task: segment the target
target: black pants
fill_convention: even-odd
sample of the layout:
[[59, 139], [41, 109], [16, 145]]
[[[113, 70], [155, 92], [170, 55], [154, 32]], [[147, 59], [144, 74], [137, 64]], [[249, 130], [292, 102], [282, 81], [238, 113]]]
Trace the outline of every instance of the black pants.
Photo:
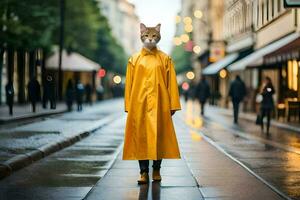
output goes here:
[[263, 120], [266, 115], [267, 119], [267, 133], [269, 133], [270, 123], [271, 117], [271, 113], [272, 109], [266, 108], [262, 108], [261, 111], [261, 119], [262, 117], [261, 122], [261, 128], [263, 131], [264, 125], [264, 124]]
[[32, 112], [36, 112], [36, 102], [31, 102], [32, 108]]
[[201, 110], [201, 115], [204, 115], [204, 111], [205, 101], [203, 102], [204, 101], [200, 102]]
[[79, 102], [77, 104], [77, 111], [82, 111], [82, 104], [83, 103]]
[[241, 102], [237, 101], [233, 101], [232, 104], [233, 102], [233, 110], [234, 114], [233, 112], [234, 116], [234, 123], [238, 123], [238, 119], [239, 107], [239, 103]]
[[[145, 172], [148, 173], [149, 171], [149, 160], [139, 160], [140, 174], [141, 172], [141, 174]], [[154, 170], [159, 170], [161, 168], [161, 164], [162, 160], [153, 160], [153, 164], [152, 166]]]
[[13, 115], [13, 104], [11, 104], [7, 105], [9, 106], [9, 114], [12, 115]]

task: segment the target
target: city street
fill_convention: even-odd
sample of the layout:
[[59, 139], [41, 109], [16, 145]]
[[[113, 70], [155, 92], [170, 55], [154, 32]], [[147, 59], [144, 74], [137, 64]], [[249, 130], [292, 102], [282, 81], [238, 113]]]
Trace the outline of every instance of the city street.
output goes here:
[[0, 200], [219, 200], [300, 200], [300, 0], [86, 0], [24, 1], [2, 0], [0, 4]]
[[[143, 186], [139, 187], [136, 182], [138, 175], [138, 165], [136, 161], [121, 161], [124, 128], [126, 116], [123, 110], [123, 98], [115, 100], [108, 100], [85, 109], [82, 113], [69, 113], [53, 118], [49, 118], [5, 130], [2, 126], [1, 137], [9, 130], [13, 138], [7, 138], [1, 141], [1, 154], [6, 149], [14, 150], [16, 144], [24, 144], [23, 151], [28, 150], [28, 146], [42, 145], [43, 141], [38, 139], [43, 133], [38, 132], [39, 128], [43, 128], [50, 132], [48, 141], [58, 140], [63, 131], [68, 135], [68, 130], [74, 133], [80, 129], [95, 129], [95, 124], [98, 120], [113, 116], [108, 122], [71, 146], [60, 150], [15, 172], [0, 181], [0, 199], [28, 200], [43, 199], [134, 199], [238, 199], [282, 199], [287, 198], [300, 199], [299, 188], [299, 174], [296, 164], [300, 161], [299, 148], [296, 143], [300, 138], [299, 133], [295, 133], [274, 127], [272, 127], [270, 136], [267, 137], [259, 132], [259, 128], [251, 122], [241, 119], [238, 127], [231, 124], [233, 119], [216, 107], [207, 107], [205, 118], [200, 118], [198, 104], [190, 101], [186, 104], [182, 101], [183, 110], [176, 113], [173, 118], [182, 156], [182, 160], [164, 160], [162, 166], [162, 174], [163, 180], [161, 184], [151, 183], [150, 188]], [[37, 132], [33, 135], [29, 135], [31, 129]], [[15, 151], [21, 151], [22, 145], [17, 145], [20, 147]], [[11, 141], [11, 148], [6, 146]], [[56, 130], [56, 137], [52, 136]]]

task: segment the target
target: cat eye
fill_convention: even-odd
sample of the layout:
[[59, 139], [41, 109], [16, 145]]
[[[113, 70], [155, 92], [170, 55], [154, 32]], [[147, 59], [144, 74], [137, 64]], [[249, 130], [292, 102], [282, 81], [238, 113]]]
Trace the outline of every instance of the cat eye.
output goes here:
[[146, 37], [148, 37], [148, 34], [145, 34], [147, 35], [143, 35]]

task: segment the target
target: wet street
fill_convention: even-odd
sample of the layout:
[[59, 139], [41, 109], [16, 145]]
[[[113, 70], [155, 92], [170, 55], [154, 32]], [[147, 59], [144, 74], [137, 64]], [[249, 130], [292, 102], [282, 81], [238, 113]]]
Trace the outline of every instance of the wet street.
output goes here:
[[[114, 159], [116, 151], [122, 143], [123, 135], [124, 119], [125, 115], [121, 112], [117, 117], [118, 120], [112, 121], [93, 132], [86, 138], [78, 142], [73, 145], [55, 153], [23, 169], [0, 181], [0, 199], [7, 199], [11, 200], [24, 199], [82, 199], [88, 192], [105, 173]], [[122, 104], [120, 101], [106, 101], [106, 102], [87, 109], [81, 113], [74, 112], [65, 114], [54, 119], [50, 118], [24, 125], [20, 125], [18, 129], [30, 128], [34, 130], [50, 124], [53, 125], [47, 130], [58, 129], [62, 126], [66, 129], [70, 128], [70, 132], [80, 128], [85, 129], [90, 129], [97, 120], [107, 117], [117, 111]], [[51, 134], [47, 136], [42, 133], [36, 132], [31, 135], [18, 132], [19, 137], [14, 136], [14, 141], [21, 142], [28, 145], [23, 147], [22, 151], [29, 151], [28, 146], [33, 143], [38, 147], [43, 142], [35, 138], [44, 138], [43, 140], [50, 142], [55, 139]], [[2, 144], [2, 148], [6, 146], [6, 151], [2, 150], [2, 154], [9, 155], [5, 152], [12, 149], [7, 147], [7, 145]], [[62, 137], [59, 131], [55, 134]], [[112, 102], [117, 107], [111, 107]], [[11, 133], [13, 128], [8, 126]], [[2, 127], [3, 135], [5, 135], [4, 129]]]
[[[121, 169], [129, 165], [128, 173], [131, 183], [127, 181], [131, 192], [124, 191], [124, 186], [117, 186], [123, 188], [124, 195], [122, 199], [133, 199], [135, 185], [137, 166], [136, 162], [130, 163], [121, 162], [119, 153], [122, 147], [124, 130], [126, 116], [123, 111], [123, 99], [107, 101], [94, 106], [81, 113], [70, 113], [13, 127], [9, 126], [1, 128], [1, 137], [7, 139], [2, 141], [8, 141], [8, 131], [15, 142], [23, 143], [29, 145], [17, 151], [29, 151], [28, 147], [36, 147], [46, 142], [40, 138], [45, 135], [37, 130], [44, 130], [45, 125], [49, 126], [47, 130], [54, 133], [48, 135], [48, 141], [56, 140], [62, 134], [68, 134], [80, 128], [85, 130], [93, 128], [99, 119], [104, 119], [109, 116], [113, 116], [109, 122], [92, 132], [86, 137], [72, 145], [37, 161], [5, 178], [0, 181], [0, 199], [44, 200], [53, 199], [79, 200], [85, 198], [92, 188], [102, 187], [110, 183], [110, 189], [114, 184], [112, 180], [107, 180], [111, 175], [114, 179], [113, 171], [123, 173]], [[300, 159], [299, 134], [273, 127], [269, 136], [260, 133], [260, 128], [248, 120], [240, 120], [239, 126], [234, 126], [231, 118], [219, 109], [212, 107], [207, 107], [205, 117], [201, 119], [199, 107], [196, 103], [189, 102], [185, 105], [182, 100], [183, 110], [177, 113], [174, 120], [181, 149], [184, 159], [179, 162], [179, 167], [186, 169], [177, 174], [175, 166], [172, 161], [163, 162], [163, 167], [171, 167], [170, 171], [166, 170], [161, 173], [167, 178], [162, 184], [161, 196], [152, 192], [150, 199], [168, 199], [172, 193], [176, 197], [172, 191], [172, 187], [180, 187], [178, 195], [190, 196], [194, 199], [231, 199], [229, 198], [211, 198], [207, 192], [205, 187], [208, 183], [213, 186], [219, 185], [224, 179], [218, 168], [216, 172], [195, 169], [196, 162], [190, 162], [191, 159], [196, 159], [200, 164], [212, 154], [193, 152], [190, 150], [198, 149], [197, 144], [203, 142], [202, 137], [206, 137], [214, 143], [223, 152], [219, 153], [222, 157], [233, 156], [227, 161], [233, 163], [238, 162], [249, 171], [245, 174], [254, 173], [259, 182], [263, 181], [283, 196], [289, 197], [293, 199], [300, 199], [300, 174], [299, 167]], [[3, 155], [10, 156], [12, 152], [14, 143], [10, 146], [2, 142], [1, 146]], [[225, 181], [235, 180], [238, 184], [239, 177], [227, 176]], [[97, 182], [108, 172], [106, 180], [97, 186]], [[208, 181], [204, 178], [209, 176], [205, 173], [214, 173], [213, 179]], [[112, 171], [108, 171], [115, 160], [117, 160], [117, 164]], [[186, 142], [189, 137], [193, 142], [190, 147]], [[194, 187], [199, 188], [201, 193], [197, 194]], [[232, 165], [232, 171], [232, 175], [237, 168]], [[192, 177], [191, 173], [198, 182], [197, 184]], [[144, 195], [139, 193], [140, 199], [148, 199], [140, 197]], [[116, 197], [117, 193], [109, 196]], [[100, 196], [106, 195], [103, 191]], [[182, 175], [181, 179], [175, 178]], [[31, 134], [30, 130], [36, 130]], [[187, 181], [184, 177], [190, 177]], [[140, 192], [146, 192], [141, 188]], [[216, 147], [210, 145], [212, 149]], [[182, 161], [186, 160], [187, 164]]]
[[246, 120], [240, 119], [239, 125], [234, 125], [232, 117], [230, 117], [219, 109], [214, 107], [209, 107], [206, 109], [205, 118], [199, 117], [200, 109], [197, 103], [189, 102], [186, 107], [187, 111], [185, 116], [188, 124], [196, 129], [201, 131], [204, 135], [208, 137], [213, 141], [231, 156], [244, 165], [253, 173], [261, 178], [281, 193], [294, 199], [300, 199], [300, 170], [299, 166], [300, 160], [300, 134], [295, 132], [271, 126], [270, 135], [267, 135], [261, 132], [260, 127], [253, 122]]

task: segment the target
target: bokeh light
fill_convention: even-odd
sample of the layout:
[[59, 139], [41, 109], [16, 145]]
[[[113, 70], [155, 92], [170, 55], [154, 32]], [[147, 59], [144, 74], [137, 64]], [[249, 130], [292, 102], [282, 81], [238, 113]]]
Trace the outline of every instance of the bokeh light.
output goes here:
[[114, 83], [118, 84], [121, 83], [122, 80], [120, 76], [119, 75], [115, 75], [113, 78]]
[[190, 24], [186, 24], [184, 29], [186, 30], [184, 31], [189, 33], [193, 31], [193, 26]]
[[183, 82], [182, 85], [182, 89], [186, 91], [189, 89], [189, 83], [185, 82]]
[[195, 77], [195, 76], [194, 72], [190, 71], [186, 73], [186, 77], [190, 80], [194, 79]]
[[193, 48], [193, 52], [196, 54], [199, 54], [201, 51], [201, 47], [199, 45], [195, 45]]
[[227, 74], [227, 71], [224, 69], [223, 69], [219, 72], [219, 76], [222, 78], [226, 78]]
[[187, 43], [189, 40], [189, 35], [187, 34], [182, 34], [180, 37], [180, 38], [182, 42]]
[[192, 22], [192, 18], [190, 17], [184, 17], [183, 21], [185, 25], [186, 24], [191, 24]]
[[194, 17], [197, 17], [195, 18], [201, 19], [203, 15], [202, 11], [198, 10], [195, 10], [194, 13]]
[[174, 37], [173, 42], [176, 46], [178, 46], [182, 44], [181, 38], [179, 37]]

